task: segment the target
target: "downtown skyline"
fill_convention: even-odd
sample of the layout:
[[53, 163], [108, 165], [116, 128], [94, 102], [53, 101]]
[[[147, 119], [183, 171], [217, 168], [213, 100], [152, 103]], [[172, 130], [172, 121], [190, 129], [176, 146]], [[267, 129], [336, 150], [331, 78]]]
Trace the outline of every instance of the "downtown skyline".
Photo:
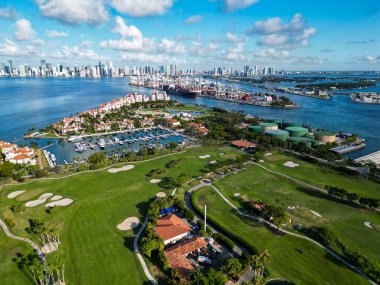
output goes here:
[[318, 6], [304, 3], [269, 0], [229, 0], [199, 1], [197, 5], [181, 0], [139, 1], [135, 4], [132, 0], [88, 1], [27, 0], [18, 2], [4, 1], [0, 4], [0, 23], [4, 28], [0, 36], [0, 62], [6, 62], [11, 59], [17, 66], [23, 64], [37, 65], [40, 59], [44, 58], [53, 64], [95, 64], [100, 60], [104, 62], [113, 62], [115, 66], [151, 65], [155, 66], [175, 64], [184, 69], [193, 68], [205, 71], [219, 65], [240, 70], [243, 65], [274, 66], [278, 69], [295, 70], [380, 70], [379, 39], [376, 32], [380, 26], [379, 5], [369, 0], [347, 4], [340, 0], [333, 3], [321, 0]]

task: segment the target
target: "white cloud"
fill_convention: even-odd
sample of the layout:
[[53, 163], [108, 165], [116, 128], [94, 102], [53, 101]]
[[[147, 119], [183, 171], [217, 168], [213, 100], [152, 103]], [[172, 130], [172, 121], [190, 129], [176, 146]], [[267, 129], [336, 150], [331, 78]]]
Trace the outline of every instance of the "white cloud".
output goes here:
[[247, 41], [247, 38], [245, 37], [240, 37], [235, 34], [228, 32], [227, 31], [226, 36], [227, 40], [234, 43], [243, 43]]
[[199, 15], [194, 15], [192, 16], [191, 16], [186, 19], [185, 20], [184, 22], [188, 24], [195, 24], [201, 22], [203, 20], [203, 16]]
[[122, 52], [120, 55], [119, 59], [122, 60], [130, 62], [149, 63], [153, 63], [157, 64], [164, 63], [185, 63], [185, 61], [184, 60], [180, 60], [174, 57], [160, 54], [155, 54], [142, 52], [138, 53]]
[[170, 54], [175, 54], [179, 55], [180, 54], [184, 54], [186, 50], [184, 46], [181, 44], [177, 44], [176, 41], [167, 39], [168, 38], [165, 38], [161, 40], [159, 44], [159, 51]]
[[278, 50], [271, 48], [267, 48], [269, 49], [265, 49], [255, 54], [256, 57], [272, 58], [273, 59], [284, 58], [288, 57], [289, 53], [288, 51], [284, 50]]
[[81, 22], [92, 24], [100, 24], [108, 19], [108, 13], [104, 5], [103, 0], [35, 0], [43, 16], [56, 19], [62, 22], [70, 24], [77, 24]]
[[119, 12], [127, 15], [137, 17], [141, 17], [157, 15], [162, 15], [166, 13], [173, 5], [174, 0], [116, 0], [110, 0], [109, 3], [111, 6]]
[[245, 60], [245, 56], [244, 54], [245, 50], [244, 45], [245, 47], [245, 44], [241, 42], [235, 42], [235, 44], [234, 45], [229, 47], [224, 53], [223, 56], [225, 60], [234, 61], [240, 61]]
[[41, 39], [34, 39], [32, 43], [37, 46], [41, 46], [45, 44], [45, 41]]
[[29, 21], [25, 19], [21, 19], [16, 22], [16, 29], [14, 33], [14, 38], [19, 41], [27, 41], [33, 39], [36, 35], [36, 33], [32, 27], [30, 21]]
[[152, 39], [143, 37], [142, 33], [136, 26], [132, 25], [127, 25], [123, 19], [119, 16], [115, 17], [116, 24], [112, 31], [114, 33], [118, 34], [120, 38], [117, 40], [111, 40], [103, 41], [99, 44], [101, 48], [109, 48], [117, 50], [142, 51], [146, 51], [154, 49], [154, 42]]
[[258, 2], [260, 0], [226, 0], [225, 2], [226, 8], [228, 11], [232, 11], [240, 9], [243, 9], [248, 7]]
[[5, 8], [1, 8], [0, 6], [0, 18], [11, 19], [15, 19], [13, 18], [17, 17], [17, 13], [13, 10], [14, 9], [9, 7]]
[[310, 42], [310, 38], [315, 34], [317, 30], [309, 27], [301, 14], [297, 13], [292, 17], [288, 23], [283, 23], [280, 17], [270, 18], [266, 19], [255, 22], [251, 28], [247, 32], [248, 35], [259, 35], [259, 39], [257, 43], [260, 45], [269, 46], [277, 46], [287, 48], [295, 48], [303, 46], [309, 46]]
[[82, 59], [97, 60], [105, 58], [103, 56], [99, 55], [93, 50], [89, 48], [88, 49], [87, 43], [82, 43], [82, 44], [78, 46], [68, 47], [70, 46], [65, 46], [60, 50], [55, 51], [47, 54], [45, 56], [49, 58], [70, 59]]
[[47, 33], [48, 37], [54, 38], [58, 38], [65, 37], [69, 36], [69, 33], [68, 32], [53, 30], [48, 30]]
[[12, 56], [16, 57], [27, 56], [31, 56], [35, 54], [35, 52], [34, 48], [30, 46], [26, 46], [20, 47], [15, 43], [10, 40], [6, 39], [5, 39], [4, 43], [0, 43], [0, 56]]

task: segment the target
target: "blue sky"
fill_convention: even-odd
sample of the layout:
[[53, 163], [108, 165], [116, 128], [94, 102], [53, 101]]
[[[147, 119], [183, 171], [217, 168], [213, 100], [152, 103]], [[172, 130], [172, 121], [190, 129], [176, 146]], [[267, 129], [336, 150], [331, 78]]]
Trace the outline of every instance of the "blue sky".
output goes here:
[[93, 64], [99, 60], [112, 62], [116, 66], [149, 65], [154, 66], [175, 63], [182, 68], [210, 69], [215, 66], [224, 66], [240, 69], [245, 65], [273, 66], [277, 69], [298, 70], [380, 70], [380, 2], [376, 0], [349, 1], [343, 0], [321, 0], [317, 1], [297, 0], [39, 0], [0, 0], [0, 61], [12, 60], [17, 64], [37, 64], [41, 58], [53, 63], [80, 64]]

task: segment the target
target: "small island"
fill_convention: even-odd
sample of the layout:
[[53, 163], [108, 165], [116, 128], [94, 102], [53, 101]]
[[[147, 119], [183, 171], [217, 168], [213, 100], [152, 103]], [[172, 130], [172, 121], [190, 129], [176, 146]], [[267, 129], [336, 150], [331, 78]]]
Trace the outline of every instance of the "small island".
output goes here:
[[301, 84], [294, 86], [297, 88], [307, 88], [321, 90], [337, 90], [358, 89], [371, 87], [375, 87], [377, 83], [371, 82], [330, 82], [328, 83], [305, 84]]

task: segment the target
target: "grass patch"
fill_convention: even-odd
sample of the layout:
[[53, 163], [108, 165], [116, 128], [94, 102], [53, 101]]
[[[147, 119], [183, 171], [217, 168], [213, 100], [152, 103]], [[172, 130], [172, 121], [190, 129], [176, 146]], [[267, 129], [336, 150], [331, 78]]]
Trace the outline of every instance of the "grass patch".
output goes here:
[[[299, 187], [287, 179], [271, 173], [257, 166], [251, 166], [250, 168], [235, 175], [229, 176], [214, 183], [225, 195], [239, 207], [244, 207], [244, 198], [251, 200], [260, 200], [268, 204], [280, 206], [285, 208], [292, 218], [293, 224], [299, 223], [308, 227], [313, 225], [320, 226], [327, 226], [333, 229], [344, 243], [368, 256], [370, 259], [380, 260], [380, 253], [378, 249], [380, 246], [379, 232], [376, 228], [372, 229], [365, 226], [364, 222], [369, 221], [375, 224], [380, 224], [380, 217], [378, 213], [360, 208], [355, 208], [321, 197], [319, 192], [314, 191], [310, 189]], [[240, 199], [233, 196], [236, 192], [241, 193]], [[322, 217], [315, 215], [311, 211], [319, 213]], [[292, 210], [287, 208], [297, 206], [299, 207]]]
[[[241, 154], [241, 152], [231, 148], [201, 148], [192, 148], [186, 152], [156, 159], [152, 161], [136, 163], [134, 169], [128, 171], [111, 174], [107, 170], [96, 172], [86, 173], [57, 180], [39, 180], [29, 184], [6, 187], [0, 192], [0, 213], [2, 218], [6, 214], [12, 216], [16, 223], [15, 228], [11, 230], [14, 234], [27, 237], [25, 229], [28, 225], [28, 218], [38, 219], [48, 224], [54, 223], [62, 225], [61, 241], [60, 251], [64, 254], [67, 284], [142, 284], [147, 281], [140, 264], [133, 250], [133, 240], [138, 227], [135, 231], [123, 232], [117, 230], [116, 225], [123, 221], [126, 217], [136, 216], [142, 221], [145, 215], [149, 200], [154, 199], [157, 192], [164, 191], [156, 184], [149, 183], [150, 179], [144, 175], [154, 168], [161, 168], [172, 159], [184, 158], [186, 162], [180, 166], [168, 170], [163, 176], [177, 177], [180, 173], [185, 173], [191, 177], [198, 177], [208, 161], [197, 157], [206, 153], [215, 156], [220, 152]], [[10, 206], [19, 204], [47, 192], [73, 199], [74, 203], [67, 207], [58, 208], [54, 214], [47, 214], [43, 205], [32, 208], [26, 208], [25, 212], [16, 214], [9, 211]], [[6, 198], [7, 194], [20, 189], [27, 191], [19, 197], [23, 202]], [[170, 194], [172, 190], [166, 190], [166, 194]]]
[[[209, 187], [205, 187], [197, 191], [193, 194], [197, 204], [201, 207], [207, 204], [208, 215], [218, 222], [222, 223], [231, 230], [260, 250], [267, 249], [271, 255], [269, 268], [270, 272], [270, 278], [284, 278], [299, 284], [367, 284], [368, 282], [363, 278], [338, 262], [331, 256], [327, 254], [324, 250], [305, 240], [286, 235], [282, 236], [276, 235], [262, 226], [255, 223], [250, 220], [244, 220], [239, 216], [235, 212], [231, 207], [226, 204], [218, 194]], [[299, 249], [303, 249], [303, 253], [299, 253]]]

